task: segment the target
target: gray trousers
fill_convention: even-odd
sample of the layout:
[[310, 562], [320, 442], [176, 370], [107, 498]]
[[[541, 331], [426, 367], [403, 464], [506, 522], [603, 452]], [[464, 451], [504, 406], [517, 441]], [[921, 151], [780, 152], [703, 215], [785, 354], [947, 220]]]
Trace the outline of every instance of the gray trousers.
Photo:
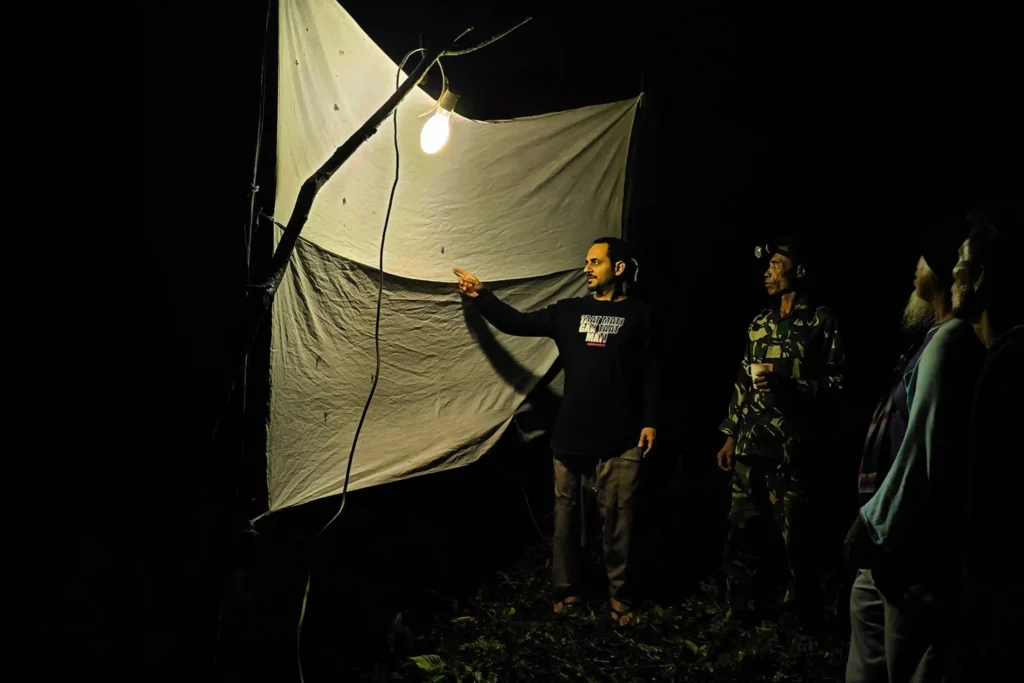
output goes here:
[[631, 603], [632, 589], [629, 573], [629, 562], [635, 500], [642, 457], [640, 448], [632, 448], [619, 456], [601, 459], [557, 455], [554, 460], [554, 487], [555, 491], [552, 578], [553, 589], [559, 598], [578, 594], [580, 582], [579, 571], [579, 550], [586, 534], [584, 494], [587, 489], [596, 494], [598, 510], [601, 518], [601, 533], [603, 557], [611, 597], [626, 604]]
[[945, 610], [950, 604], [918, 586], [910, 586], [907, 590], [887, 596], [877, 587], [871, 570], [860, 569], [853, 584], [850, 600], [851, 642], [846, 671], [846, 683], [926, 683], [945, 680], [947, 664], [948, 644], [945, 637], [950, 626]]

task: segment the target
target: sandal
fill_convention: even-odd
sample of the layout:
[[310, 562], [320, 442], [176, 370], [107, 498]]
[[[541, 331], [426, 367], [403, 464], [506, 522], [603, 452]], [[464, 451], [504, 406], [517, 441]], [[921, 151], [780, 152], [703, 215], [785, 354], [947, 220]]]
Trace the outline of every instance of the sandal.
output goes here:
[[582, 597], [576, 596], [568, 596], [554, 604], [554, 613], [559, 614], [565, 612], [573, 612], [583, 601]]
[[629, 606], [614, 599], [611, 599], [611, 610], [610, 615], [612, 620], [621, 626], [627, 626], [634, 620], [634, 614]]

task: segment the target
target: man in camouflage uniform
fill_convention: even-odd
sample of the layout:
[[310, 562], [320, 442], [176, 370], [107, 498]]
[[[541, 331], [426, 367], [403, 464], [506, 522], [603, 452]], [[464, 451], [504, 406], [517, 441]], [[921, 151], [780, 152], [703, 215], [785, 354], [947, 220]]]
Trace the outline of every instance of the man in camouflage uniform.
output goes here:
[[[751, 619], [764, 590], [764, 550], [777, 528], [784, 545], [787, 562], [788, 588], [785, 600], [812, 618], [820, 608], [819, 578], [811, 547], [817, 541], [804, 531], [810, 520], [806, 475], [810, 458], [821, 458], [821, 453], [813, 453], [815, 432], [824, 428], [827, 404], [841, 392], [844, 354], [835, 316], [829, 308], [811, 304], [805, 291], [810, 265], [796, 239], [787, 239], [761, 253], [771, 257], [764, 284], [775, 305], [759, 313], [748, 328], [748, 340], [726, 417], [719, 427], [728, 437], [718, 456], [718, 467], [732, 473], [730, 527], [723, 558], [731, 607], [722, 624], [734, 618]], [[755, 365], [752, 379], [752, 364], [771, 364], [769, 371]]]

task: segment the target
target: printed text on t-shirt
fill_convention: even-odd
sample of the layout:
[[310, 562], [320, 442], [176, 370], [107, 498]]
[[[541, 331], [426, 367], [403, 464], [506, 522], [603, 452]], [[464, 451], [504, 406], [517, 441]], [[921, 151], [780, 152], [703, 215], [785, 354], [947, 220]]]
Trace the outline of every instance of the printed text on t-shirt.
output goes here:
[[580, 321], [579, 332], [586, 334], [586, 344], [593, 346], [605, 346], [609, 334], [616, 334], [625, 322], [625, 317], [593, 315], [581, 315]]

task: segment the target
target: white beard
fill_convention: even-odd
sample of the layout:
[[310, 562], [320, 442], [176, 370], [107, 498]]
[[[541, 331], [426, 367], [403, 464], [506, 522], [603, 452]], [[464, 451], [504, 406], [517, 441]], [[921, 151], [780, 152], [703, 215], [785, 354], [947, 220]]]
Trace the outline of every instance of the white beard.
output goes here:
[[931, 328], [935, 319], [931, 304], [917, 296], [916, 292], [912, 292], [903, 312], [902, 321], [902, 327], [906, 332], [914, 334], [924, 332]]

